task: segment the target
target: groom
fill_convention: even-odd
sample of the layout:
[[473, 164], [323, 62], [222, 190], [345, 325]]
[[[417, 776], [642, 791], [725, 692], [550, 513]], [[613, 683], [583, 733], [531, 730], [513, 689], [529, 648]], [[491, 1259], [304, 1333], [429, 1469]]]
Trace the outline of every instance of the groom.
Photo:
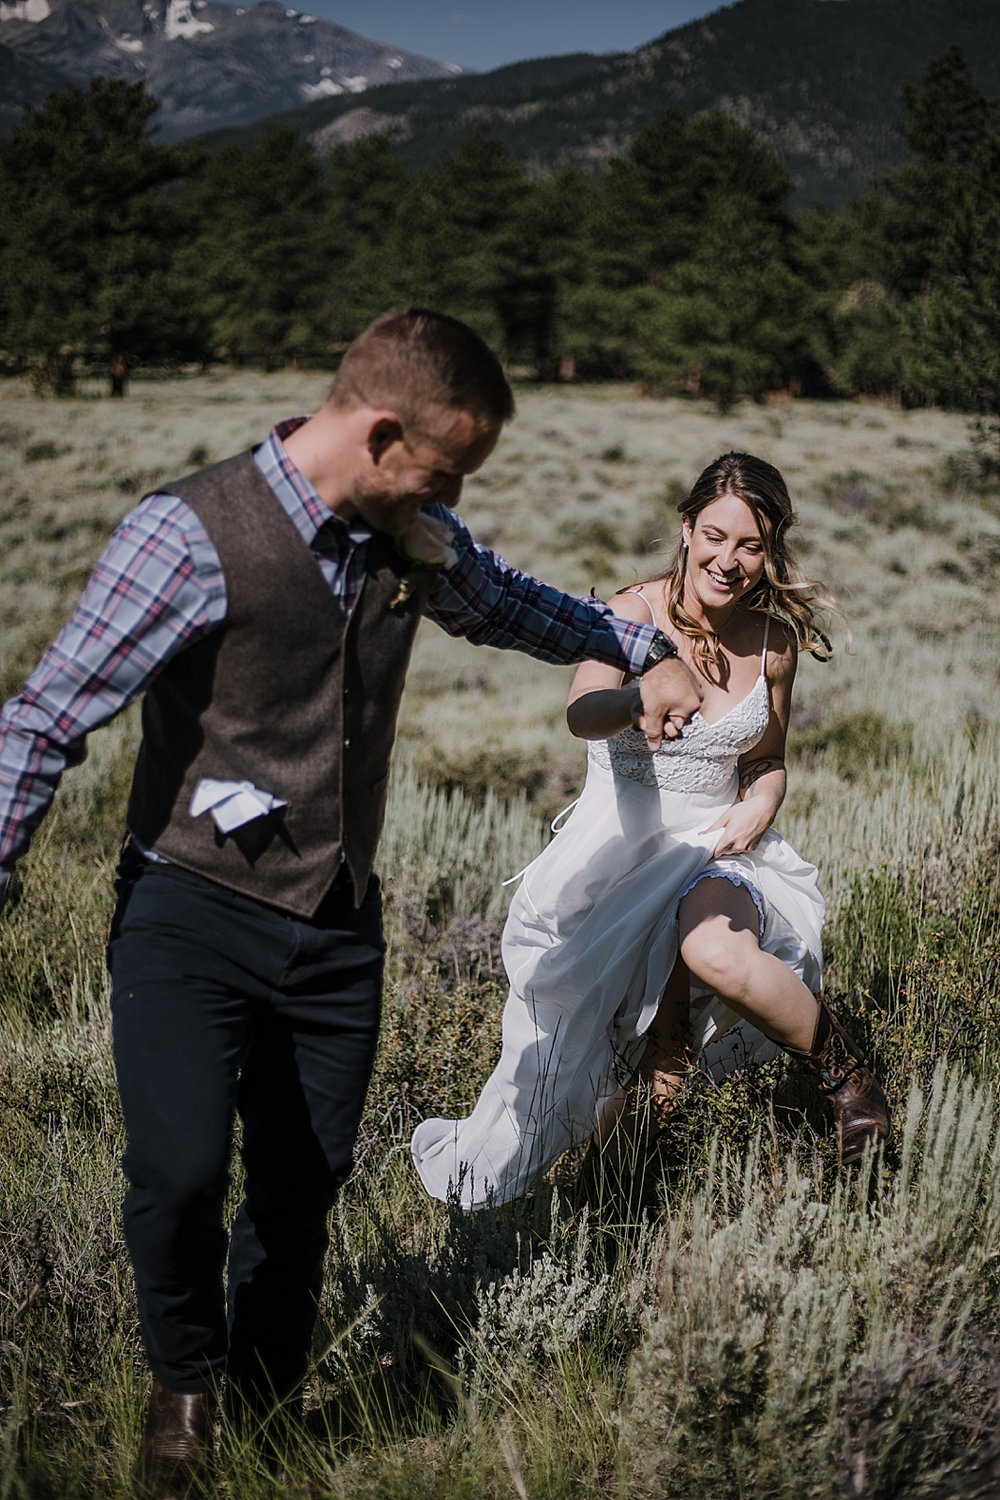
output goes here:
[[[563, 664], [594, 657], [641, 677], [642, 725], [653, 747], [679, 733], [700, 696], [669, 641], [651, 627], [617, 619], [603, 603], [569, 597], [523, 574], [475, 542], [454, 513], [465, 478], [487, 461], [515, 404], [497, 359], [468, 327], [441, 314], [413, 310], [382, 315], [346, 352], [327, 402], [311, 417], [280, 423], [258, 447], [150, 494], [119, 524], [70, 621], [0, 719], [0, 893], [67, 768], [81, 759], [86, 735], [143, 693], [143, 739], [135, 768], [109, 953], [115, 1061], [127, 1136], [124, 1221], [153, 1386], [139, 1466], [147, 1494], [181, 1495], [207, 1459], [213, 1394], [225, 1380], [229, 1408], [252, 1421], [281, 1401], [294, 1408], [305, 1372], [327, 1246], [327, 1214], [348, 1171], [377, 1041], [383, 954], [379, 882], [372, 869], [383, 816], [390, 753], [412, 639], [423, 615], [453, 634]], [[239, 1116], [247, 1188], [230, 1235], [222, 1223], [232, 1130]]]

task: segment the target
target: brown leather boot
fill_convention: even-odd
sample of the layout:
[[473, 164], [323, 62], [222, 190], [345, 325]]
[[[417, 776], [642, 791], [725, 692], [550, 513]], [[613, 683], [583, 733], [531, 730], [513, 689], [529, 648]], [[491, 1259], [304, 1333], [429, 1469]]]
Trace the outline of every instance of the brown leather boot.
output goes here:
[[185, 1394], [169, 1391], [155, 1381], [149, 1403], [137, 1467], [137, 1488], [142, 1500], [185, 1500], [192, 1492], [192, 1488], [207, 1473], [214, 1400], [208, 1393]]
[[886, 1145], [891, 1139], [891, 1127], [888, 1106], [883, 1090], [872, 1074], [857, 1046], [823, 1002], [819, 1001], [817, 1020], [812, 1045], [808, 1053], [792, 1048], [784, 1049], [817, 1076], [819, 1091], [831, 1104], [838, 1135], [840, 1165], [846, 1169], [857, 1167], [861, 1162], [867, 1145]]

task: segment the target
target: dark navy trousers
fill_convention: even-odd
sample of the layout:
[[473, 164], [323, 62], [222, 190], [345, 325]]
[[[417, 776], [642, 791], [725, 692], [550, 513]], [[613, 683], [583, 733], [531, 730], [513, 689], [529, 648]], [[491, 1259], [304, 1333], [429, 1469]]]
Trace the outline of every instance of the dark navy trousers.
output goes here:
[[[115, 1063], [126, 1128], [124, 1227], [136, 1282], [143, 1339], [152, 1371], [165, 1388], [188, 1394], [226, 1386], [259, 1411], [296, 1393], [308, 1361], [328, 1238], [327, 1215], [348, 1172], [376, 1049], [384, 953], [379, 882], [372, 878], [360, 909], [354, 909], [349, 883], [340, 882], [311, 921], [290, 916], [174, 866], [152, 864], [128, 852], [119, 871], [118, 900], [109, 946]], [[224, 1218], [235, 1121], [240, 1121], [246, 1193], [230, 1227]]]

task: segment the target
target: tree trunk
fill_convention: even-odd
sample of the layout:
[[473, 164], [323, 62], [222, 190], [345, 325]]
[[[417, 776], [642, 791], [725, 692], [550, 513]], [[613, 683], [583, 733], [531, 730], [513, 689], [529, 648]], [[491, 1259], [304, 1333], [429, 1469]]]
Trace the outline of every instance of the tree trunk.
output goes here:
[[124, 398], [126, 392], [128, 371], [125, 356], [119, 353], [112, 355], [110, 363], [110, 397], [115, 398]]
[[31, 372], [31, 384], [37, 395], [67, 397], [75, 394], [74, 356], [72, 352], [59, 350], [47, 352]]

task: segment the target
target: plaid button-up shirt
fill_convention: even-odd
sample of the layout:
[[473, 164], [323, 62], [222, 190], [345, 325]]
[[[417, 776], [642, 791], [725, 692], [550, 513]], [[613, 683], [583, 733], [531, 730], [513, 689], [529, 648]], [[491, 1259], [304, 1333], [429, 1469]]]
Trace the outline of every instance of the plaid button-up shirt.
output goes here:
[[[148, 496], [117, 526], [69, 621], [41, 659], [22, 691], [5, 705], [0, 718], [0, 902], [10, 873], [47, 809], [65, 769], [84, 760], [86, 736], [132, 703], [176, 653], [220, 626], [226, 615], [226, 583], [214, 548], [198, 518], [180, 498], [162, 492]], [[424, 612], [445, 630], [479, 644], [520, 649], [544, 661], [564, 664], [592, 658], [633, 673], [641, 669], [653, 636], [652, 626], [620, 619], [603, 602], [569, 596], [508, 565], [500, 556], [477, 544], [456, 514], [440, 504], [429, 511], [451, 527], [457, 563], [439, 571]], [[361, 589], [369, 527], [359, 518], [348, 521], [332, 512], [287, 454], [282, 441], [304, 418], [278, 424], [254, 455], [261, 472], [314, 555], [332, 592], [347, 615]]]

